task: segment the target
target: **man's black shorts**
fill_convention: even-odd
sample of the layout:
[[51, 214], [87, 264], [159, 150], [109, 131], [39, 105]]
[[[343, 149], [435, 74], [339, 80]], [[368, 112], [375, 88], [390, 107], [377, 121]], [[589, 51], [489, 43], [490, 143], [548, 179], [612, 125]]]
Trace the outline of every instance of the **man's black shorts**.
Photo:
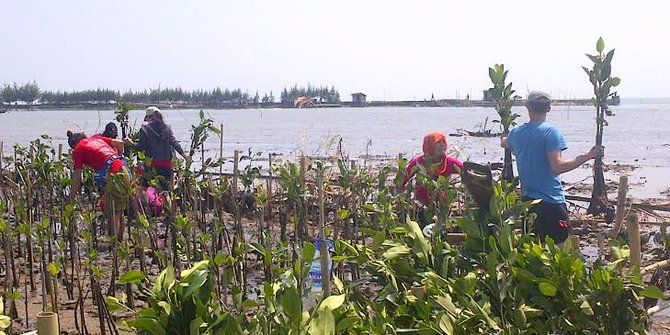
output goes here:
[[[565, 241], [570, 234], [569, 214], [565, 203], [561, 204], [553, 204], [543, 201], [530, 207], [530, 212], [538, 214], [534, 224], [534, 231], [540, 238], [543, 242], [546, 236], [550, 236], [555, 243], [561, 243]], [[524, 199], [524, 201], [531, 200], [529, 199]]]

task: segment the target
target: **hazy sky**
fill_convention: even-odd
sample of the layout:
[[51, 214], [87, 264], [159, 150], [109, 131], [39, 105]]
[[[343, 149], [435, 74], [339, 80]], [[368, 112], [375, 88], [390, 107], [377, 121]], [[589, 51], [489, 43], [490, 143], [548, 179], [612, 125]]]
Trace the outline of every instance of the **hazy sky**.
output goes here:
[[353, 92], [366, 92], [370, 99], [425, 99], [434, 93], [436, 98], [464, 98], [467, 93], [479, 100], [482, 89], [489, 87], [487, 67], [503, 62], [510, 70], [509, 78], [521, 96], [534, 87], [548, 90], [556, 97], [587, 97], [591, 94], [588, 81], [580, 66], [589, 64], [584, 52], [595, 52], [596, 39], [602, 35], [608, 48], [617, 48], [613, 63], [613, 74], [623, 78], [619, 91], [623, 97], [670, 97], [670, 28], [667, 1], [561, 1], [481, 0], [442, 1], [347, 0], [329, 1], [223, 0], [217, 1], [177, 0], [68, 0], [64, 1], [0, 0], [0, 83], [35, 81], [43, 88], [66, 90], [103, 87], [121, 90], [179, 86], [186, 89], [222, 87], [264, 92], [273, 90], [277, 97], [282, 87], [295, 84], [334, 85], [346, 101]]

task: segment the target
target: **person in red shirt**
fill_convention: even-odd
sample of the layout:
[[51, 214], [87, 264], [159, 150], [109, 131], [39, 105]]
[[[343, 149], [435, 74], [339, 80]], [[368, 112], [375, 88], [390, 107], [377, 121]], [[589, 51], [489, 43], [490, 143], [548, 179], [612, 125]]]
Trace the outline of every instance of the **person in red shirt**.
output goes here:
[[[425, 174], [436, 180], [440, 176], [449, 177], [453, 174], [460, 174], [463, 167], [463, 163], [457, 159], [446, 155], [447, 143], [446, 136], [440, 132], [435, 131], [429, 133], [424, 137], [422, 149], [424, 154], [417, 156], [410, 160], [405, 169], [405, 174], [403, 182], [403, 188], [407, 184], [412, 177], [414, 177], [419, 169], [423, 169]], [[438, 197], [429, 195], [424, 185], [419, 182], [415, 183], [414, 198], [424, 205], [428, 205], [431, 198], [438, 202]]]
[[95, 180], [98, 189], [105, 194], [105, 211], [110, 219], [110, 224], [118, 239], [122, 239], [124, 227], [123, 213], [128, 203], [130, 195], [130, 171], [122, 157], [123, 147], [123, 141], [101, 136], [88, 137], [83, 133], [74, 133], [67, 131], [68, 143], [73, 150], [72, 155], [74, 165], [73, 182], [69, 195], [70, 201], [74, 201], [82, 186], [82, 170], [85, 165], [96, 171]]

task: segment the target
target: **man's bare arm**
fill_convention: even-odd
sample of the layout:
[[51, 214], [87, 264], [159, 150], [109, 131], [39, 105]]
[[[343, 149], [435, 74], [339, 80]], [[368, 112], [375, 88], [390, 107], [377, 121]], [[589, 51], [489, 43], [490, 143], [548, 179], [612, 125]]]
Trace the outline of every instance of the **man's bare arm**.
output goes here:
[[559, 175], [563, 173], [568, 172], [575, 169], [583, 164], [588, 161], [597, 157], [602, 157], [604, 148], [601, 146], [594, 146], [588, 153], [580, 155], [572, 159], [565, 159], [563, 158], [560, 150], [552, 151], [548, 152], [547, 156], [551, 166], [552, 171], [555, 175]]

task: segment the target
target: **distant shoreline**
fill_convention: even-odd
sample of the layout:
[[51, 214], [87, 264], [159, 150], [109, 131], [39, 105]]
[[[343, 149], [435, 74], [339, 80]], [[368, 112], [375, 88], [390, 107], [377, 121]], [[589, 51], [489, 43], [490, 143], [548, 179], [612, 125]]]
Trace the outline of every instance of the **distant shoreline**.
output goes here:
[[[361, 108], [370, 107], [490, 107], [494, 107], [494, 103], [490, 101], [478, 100], [456, 99], [445, 99], [441, 100], [401, 101], [371, 101], [362, 106], [352, 106], [352, 102], [348, 101], [337, 104], [332, 103], [324, 104], [316, 104], [307, 108], [326, 108], [349, 107]], [[210, 109], [215, 110], [238, 109], [268, 109], [272, 108], [295, 109], [299, 109], [290, 105], [279, 103], [251, 103], [229, 102], [202, 104], [192, 104], [180, 103], [161, 102], [157, 103], [128, 103], [141, 109], [146, 106], [153, 105], [165, 109]], [[9, 111], [16, 110], [62, 110], [66, 109], [75, 110], [112, 110], [116, 108], [116, 103], [75, 103], [71, 104], [16, 104], [12, 105], [6, 104], [0, 105], [0, 109]], [[560, 106], [589, 106], [592, 104], [590, 99], [571, 99], [569, 100], [554, 100], [552, 104]], [[517, 100], [514, 106], [524, 106], [525, 100]], [[619, 105], [619, 99], [610, 101], [610, 105]]]

